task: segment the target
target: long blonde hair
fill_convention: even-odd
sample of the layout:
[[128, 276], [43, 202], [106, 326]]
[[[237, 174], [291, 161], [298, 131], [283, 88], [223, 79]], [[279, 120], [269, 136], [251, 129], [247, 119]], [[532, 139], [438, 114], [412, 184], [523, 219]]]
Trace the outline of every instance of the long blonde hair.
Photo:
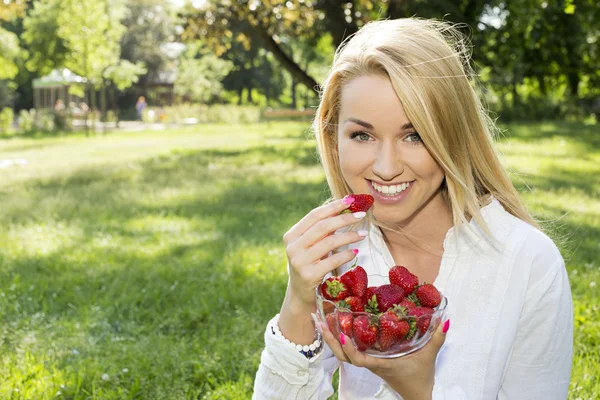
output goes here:
[[337, 132], [341, 91], [348, 82], [360, 76], [383, 76], [389, 78], [408, 118], [422, 138], [426, 147], [445, 173], [444, 196], [452, 212], [455, 227], [461, 226], [472, 218], [487, 232], [487, 227], [481, 216], [480, 209], [486, 199], [492, 194], [509, 213], [539, 229], [538, 225], [528, 212], [493, 147], [493, 135], [497, 133], [495, 125], [486, 112], [476, 91], [474, 75], [469, 64], [470, 55], [466, 39], [455, 27], [446, 22], [428, 19], [408, 18], [370, 22], [337, 49], [332, 67], [321, 88], [321, 99], [313, 125], [321, 160], [333, 198], [340, 198], [352, 192], [342, 176], [338, 155]]

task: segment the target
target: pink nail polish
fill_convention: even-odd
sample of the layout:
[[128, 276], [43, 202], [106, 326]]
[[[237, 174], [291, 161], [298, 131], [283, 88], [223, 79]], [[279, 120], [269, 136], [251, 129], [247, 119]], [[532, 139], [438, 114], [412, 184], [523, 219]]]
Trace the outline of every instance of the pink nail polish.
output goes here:
[[340, 343], [343, 345], [345, 345], [345, 337], [343, 333], [340, 333]]
[[351, 195], [347, 195], [342, 199], [343, 204], [347, 205], [351, 204], [356, 200]]
[[352, 250], [354, 254], [355, 255], [356, 255], [360, 252], [359, 251], [356, 247], [355, 249], [352, 249]]
[[449, 319], [447, 320], [446, 321], [443, 326], [442, 332], [445, 334], [449, 330], [450, 326], [450, 321]]

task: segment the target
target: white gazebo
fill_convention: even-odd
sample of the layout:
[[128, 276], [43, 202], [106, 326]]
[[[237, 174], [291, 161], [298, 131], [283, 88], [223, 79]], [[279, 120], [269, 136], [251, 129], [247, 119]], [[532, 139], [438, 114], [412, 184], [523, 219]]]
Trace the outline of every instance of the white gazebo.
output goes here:
[[49, 75], [33, 80], [34, 98], [34, 107], [37, 109], [49, 109], [53, 108], [57, 100], [61, 99], [65, 107], [72, 102], [78, 103], [82, 101], [89, 105], [87, 93], [84, 99], [80, 97], [69, 93], [69, 87], [74, 84], [81, 84], [87, 82], [86, 78], [79, 76], [66, 68], [53, 70]]

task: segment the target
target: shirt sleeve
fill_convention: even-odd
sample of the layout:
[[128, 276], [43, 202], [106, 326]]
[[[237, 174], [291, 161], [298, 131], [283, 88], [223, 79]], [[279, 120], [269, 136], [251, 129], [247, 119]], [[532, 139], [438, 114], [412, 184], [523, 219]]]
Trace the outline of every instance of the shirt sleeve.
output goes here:
[[283, 337], [274, 335], [270, 328], [277, 323], [279, 318], [279, 313], [269, 323], [265, 332], [265, 348], [262, 353], [261, 360], [255, 380], [253, 399], [258, 400], [276, 400], [292, 398], [311, 400], [324, 400], [333, 395], [332, 378], [340, 363], [325, 343], [323, 349], [319, 354], [308, 359], [299, 352]]
[[522, 398], [537, 400], [566, 399], [569, 387], [573, 349], [573, 321], [572, 300], [568, 277], [562, 257], [558, 256], [559, 260], [550, 265], [537, 265], [537, 272], [534, 267], [525, 302], [519, 322], [519, 326], [498, 397], [499, 400]]

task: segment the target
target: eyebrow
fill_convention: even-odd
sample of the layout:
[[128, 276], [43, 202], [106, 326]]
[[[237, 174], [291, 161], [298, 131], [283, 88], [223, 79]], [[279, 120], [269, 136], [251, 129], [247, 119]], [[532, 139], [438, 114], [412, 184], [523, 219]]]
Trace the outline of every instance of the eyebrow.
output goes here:
[[[349, 118], [345, 121], [347, 122], [349, 121], [355, 123], [364, 127], [368, 129], [374, 129], [373, 125], [367, 122], [354, 118]], [[404, 123], [401, 127], [402, 130], [406, 130], [414, 128], [414, 127], [411, 122]]]

